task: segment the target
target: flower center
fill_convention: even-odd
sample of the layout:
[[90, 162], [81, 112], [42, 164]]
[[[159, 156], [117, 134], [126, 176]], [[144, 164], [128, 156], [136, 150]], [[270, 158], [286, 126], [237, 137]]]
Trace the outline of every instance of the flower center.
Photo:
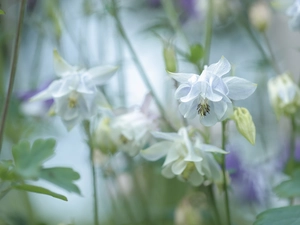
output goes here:
[[184, 180], [188, 180], [188, 179], [191, 174], [196, 168], [194, 162], [188, 162], [186, 167], [182, 173], [181, 175]]
[[210, 107], [208, 103], [207, 104], [207, 100], [203, 100], [205, 101], [202, 101], [198, 104], [197, 109], [198, 114], [202, 117], [208, 115], [206, 114], [210, 112]]
[[120, 139], [123, 144], [127, 144], [129, 141], [122, 133], [120, 136]]
[[75, 108], [78, 102], [77, 94], [75, 93], [71, 93], [68, 99], [68, 106], [71, 108]]

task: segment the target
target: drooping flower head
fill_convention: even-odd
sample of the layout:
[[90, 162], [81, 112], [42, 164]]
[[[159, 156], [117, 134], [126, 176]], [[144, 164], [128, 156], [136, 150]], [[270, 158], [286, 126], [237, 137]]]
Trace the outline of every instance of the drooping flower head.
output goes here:
[[221, 173], [219, 166], [211, 153], [219, 153], [226, 154], [227, 152], [212, 145], [202, 144], [198, 136], [192, 140], [189, 136], [187, 128], [183, 127], [176, 133], [152, 132], [153, 136], [165, 140], [157, 143], [142, 151], [141, 154], [144, 158], [151, 161], [155, 161], [165, 156], [166, 158], [163, 165], [162, 174], [167, 178], [172, 178], [176, 176], [181, 180], [190, 182], [192, 185], [197, 186], [201, 185], [205, 179], [212, 181], [219, 182], [223, 179]]
[[229, 117], [232, 113], [233, 106], [232, 105], [232, 100], [238, 100], [245, 99], [251, 95], [256, 89], [256, 84], [255, 84], [244, 79], [232, 76], [230, 77], [222, 77], [231, 70], [231, 66], [224, 56], [216, 63], [205, 67], [200, 76], [196, 74], [182, 73], [171, 73], [171, 77], [181, 83], [175, 93], [175, 97], [180, 100], [179, 110], [184, 117], [190, 119], [195, 118], [198, 114], [200, 117], [200, 122], [205, 126], [211, 126]]
[[300, 0], [295, 0], [293, 4], [289, 7], [287, 11], [287, 14], [290, 18], [289, 25], [291, 29], [295, 31], [300, 30]]
[[145, 114], [138, 110], [134, 110], [114, 117], [106, 117], [102, 119], [95, 133], [95, 141], [96, 145], [102, 152], [107, 153], [107, 152], [114, 153], [118, 150], [125, 152], [131, 156], [137, 155], [139, 151], [143, 149], [148, 142], [151, 137], [150, 132], [154, 130], [155, 126], [152, 119], [146, 116]]
[[59, 79], [52, 82], [49, 87], [31, 98], [31, 101], [53, 99], [54, 101], [54, 105], [53, 109], [55, 113], [61, 117], [64, 124], [67, 128], [69, 130], [84, 119], [88, 119], [96, 114], [98, 106], [108, 106], [103, 95], [96, 87], [103, 84], [114, 74], [118, 67], [108, 66], [101, 66], [88, 69], [81, 68], [69, 65], [58, 53], [55, 49], [54, 52], [54, 68]]
[[294, 114], [300, 106], [300, 90], [296, 83], [294, 82], [290, 76], [290, 75], [285, 73], [281, 75], [274, 78], [271, 78], [268, 82], [268, 88], [270, 99], [270, 101], [274, 109], [275, 113], [277, 117], [278, 118], [283, 115], [289, 116], [290, 115]]

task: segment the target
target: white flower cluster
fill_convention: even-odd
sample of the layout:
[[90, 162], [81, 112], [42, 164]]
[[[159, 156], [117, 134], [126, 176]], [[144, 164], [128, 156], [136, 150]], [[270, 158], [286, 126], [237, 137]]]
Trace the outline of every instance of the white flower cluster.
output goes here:
[[97, 86], [102, 85], [112, 76], [117, 69], [117, 67], [111, 66], [100, 66], [89, 69], [85, 69], [69, 65], [58, 53], [55, 49], [54, 51], [54, 68], [59, 79], [52, 82], [49, 87], [31, 98], [31, 101], [51, 99], [52, 97], [54, 100], [54, 113], [60, 116], [64, 124], [68, 130], [72, 129], [78, 123], [95, 115], [97, 111], [98, 106], [108, 106], [103, 95], [97, 88]]
[[293, 4], [288, 8], [287, 13], [287, 14], [290, 18], [289, 24], [291, 29], [295, 31], [300, 30], [300, 0], [295, 0]]
[[157, 143], [146, 149], [141, 151], [141, 155], [146, 159], [151, 161], [155, 161], [165, 156], [166, 158], [163, 165], [162, 174], [167, 178], [171, 178], [176, 176], [181, 180], [190, 182], [194, 186], [198, 186], [202, 184], [205, 179], [216, 182], [222, 182], [222, 176], [220, 168], [218, 164], [211, 153], [216, 153], [227, 154], [225, 151], [212, 145], [202, 144], [199, 136], [197, 136], [192, 140], [189, 136], [187, 127], [183, 127], [176, 133], [152, 132], [153, 136], [165, 140]]
[[200, 76], [196, 74], [182, 73], [171, 73], [171, 77], [181, 83], [175, 93], [175, 97], [180, 100], [179, 110], [184, 117], [190, 119], [195, 118], [199, 113], [200, 117], [200, 122], [205, 126], [211, 126], [215, 124], [219, 121], [222, 121], [230, 116], [233, 110], [232, 100], [238, 100], [245, 99], [251, 95], [255, 90], [257, 85], [244, 79], [232, 76], [223, 78], [223, 75], [227, 74], [231, 69], [231, 66], [224, 56], [216, 63], [205, 67]]

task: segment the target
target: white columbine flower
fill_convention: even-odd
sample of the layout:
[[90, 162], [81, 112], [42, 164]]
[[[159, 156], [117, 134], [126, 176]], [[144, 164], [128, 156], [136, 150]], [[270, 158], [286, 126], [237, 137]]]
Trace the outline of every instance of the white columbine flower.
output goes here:
[[226, 154], [227, 152], [214, 146], [200, 143], [200, 137], [196, 137], [196, 140], [191, 140], [188, 134], [187, 128], [183, 127], [176, 133], [152, 132], [153, 136], [165, 140], [157, 143], [146, 149], [141, 151], [141, 155], [146, 159], [151, 161], [155, 161], [165, 156], [166, 156], [163, 166], [162, 174], [167, 178], [171, 178], [176, 176], [181, 180], [190, 182], [192, 185], [197, 186], [201, 185], [205, 179], [216, 182], [222, 182], [222, 175], [220, 169], [211, 152]]
[[135, 110], [128, 113], [120, 115], [116, 117], [111, 119], [110, 123], [112, 139], [116, 145], [118, 149], [125, 152], [131, 156], [137, 155], [139, 151], [143, 149], [151, 137], [150, 133], [154, 128], [153, 121], [144, 114], [137, 110]]
[[240, 100], [248, 97], [256, 90], [256, 84], [255, 84], [244, 79], [232, 76], [223, 78], [223, 76], [229, 72], [231, 68], [230, 64], [224, 56], [216, 63], [205, 67], [200, 76], [196, 74], [182, 73], [170, 73], [172, 78], [176, 80], [181, 84], [175, 92], [175, 97], [180, 100], [179, 110], [184, 117], [190, 119], [194, 118], [199, 114], [201, 123], [206, 126], [211, 126], [229, 117], [232, 113], [233, 106], [232, 105], [232, 100]]
[[268, 87], [270, 99], [272, 105], [278, 119], [282, 114], [289, 115], [296, 113], [297, 110], [300, 106], [300, 90], [296, 83], [294, 82], [290, 76], [290, 75], [285, 73], [281, 75], [274, 78], [271, 78], [268, 82]]
[[293, 4], [288, 8], [287, 13], [287, 14], [290, 18], [289, 24], [291, 29], [297, 31], [295, 30], [300, 30], [300, 0], [295, 0]]
[[97, 88], [97, 86], [102, 85], [112, 76], [117, 69], [117, 67], [109, 66], [101, 66], [88, 69], [84, 69], [69, 65], [59, 54], [55, 49], [54, 51], [54, 68], [59, 79], [52, 82], [49, 87], [31, 98], [31, 101], [39, 100], [54, 99], [54, 105], [53, 107], [54, 113], [61, 117], [64, 124], [68, 130], [72, 129], [77, 124], [83, 120], [91, 117], [96, 114], [98, 105], [107, 107], [107, 103], [102, 93]]

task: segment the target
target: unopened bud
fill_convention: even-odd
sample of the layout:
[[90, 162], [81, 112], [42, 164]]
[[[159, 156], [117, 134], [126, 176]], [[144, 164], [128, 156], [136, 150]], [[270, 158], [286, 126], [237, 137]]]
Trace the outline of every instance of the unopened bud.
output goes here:
[[173, 46], [169, 44], [168, 44], [164, 47], [163, 51], [165, 66], [167, 71], [172, 72], [176, 72], [177, 70], [177, 65], [176, 54], [175, 50]]
[[250, 21], [251, 23], [258, 31], [263, 32], [267, 29], [270, 23], [271, 13], [269, 8], [267, 4], [263, 2], [256, 2], [258, 3], [254, 3], [250, 9], [249, 16]]
[[235, 121], [236, 125], [237, 128], [240, 133], [241, 134], [253, 145], [255, 144], [256, 130], [255, 126], [253, 122], [252, 117], [250, 113], [246, 108], [239, 107], [234, 110], [234, 111], [232, 119]]

